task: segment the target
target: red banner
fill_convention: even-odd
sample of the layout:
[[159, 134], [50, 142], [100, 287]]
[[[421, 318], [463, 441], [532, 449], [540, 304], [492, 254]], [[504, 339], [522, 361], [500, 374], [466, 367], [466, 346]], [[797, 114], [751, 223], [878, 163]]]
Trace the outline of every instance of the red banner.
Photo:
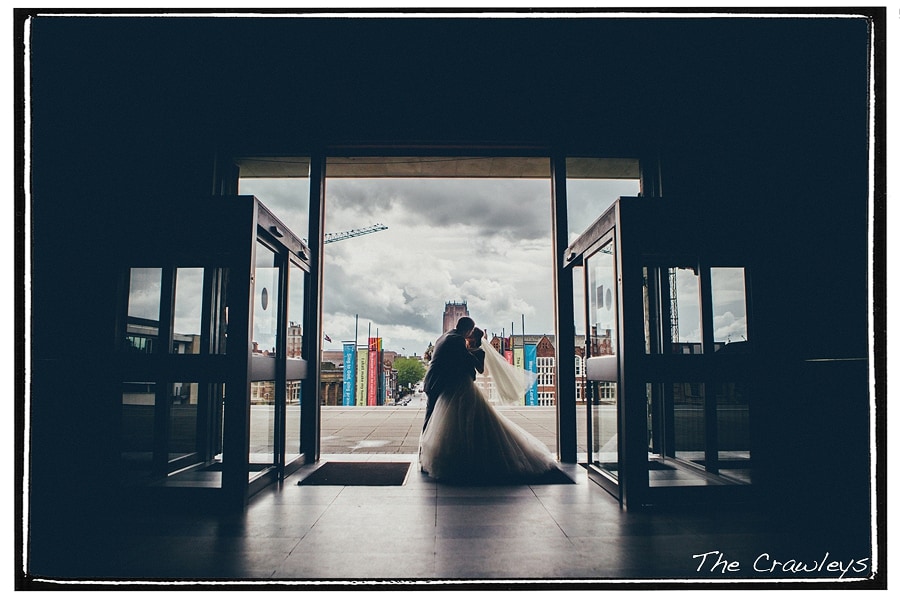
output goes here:
[[368, 365], [368, 376], [367, 405], [372, 406], [377, 406], [379, 373], [381, 365], [380, 354], [381, 338], [371, 337], [368, 340], [368, 352], [369, 356]]

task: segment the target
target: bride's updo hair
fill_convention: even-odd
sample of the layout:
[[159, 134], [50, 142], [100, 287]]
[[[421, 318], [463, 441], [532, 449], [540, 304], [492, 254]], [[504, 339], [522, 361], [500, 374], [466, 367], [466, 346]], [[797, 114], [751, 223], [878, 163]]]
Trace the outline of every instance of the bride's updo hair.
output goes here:
[[484, 335], [484, 331], [477, 327], [475, 327], [472, 332], [471, 336], [474, 342], [475, 346], [479, 346]]

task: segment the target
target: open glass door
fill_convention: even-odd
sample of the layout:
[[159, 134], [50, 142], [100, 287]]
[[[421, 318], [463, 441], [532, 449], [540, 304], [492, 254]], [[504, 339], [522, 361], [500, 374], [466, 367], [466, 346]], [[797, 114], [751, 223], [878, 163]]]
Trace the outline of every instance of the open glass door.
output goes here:
[[215, 198], [210, 204], [185, 204], [184, 212], [173, 216], [183, 225], [216, 226], [217, 235], [197, 236], [181, 244], [149, 243], [119, 257], [123, 263], [116, 359], [111, 363], [122, 388], [118, 441], [123, 485], [150, 499], [149, 489], [213, 492], [229, 505], [243, 505], [249, 495], [300, 466], [300, 385], [307, 374], [302, 324], [307, 292], [309, 251], [305, 244], [254, 197]]
[[308, 252], [306, 245], [260, 202], [259, 207], [253, 283], [253, 305], [251, 319], [250, 438], [248, 453], [250, 481], [273, 473], [280, 479], [300, 465], [301, 441], [302, 382], [307, 373], [303, 339], [303, 318], [309, 269], [306, 263]]
[[224, 377], [216, 376], [212, 364], [225, 350], [224, 336], [226, 327], [225, 292], [226, 268], [168, 265], [163, 267], [132, 267], [125, 272], [127, 292], [125, 323], [118, 363], [122, 387], [119, 438], [123, 481], [129, 484], [163, 484], [221, 486], [221, 476], [217, 466], [221, 462]]
[[[648, 384], [647, 394], [650, 436], [649, 459], [649, 486], [739, 484], [751, 483], [750, 435], [750, 379], [741, 367], [749, 355], [749, 300], [746, 268], [737, 266], [712, 267], [701, 262], [689, 267], [684, 261], [670, 259], [667, 265], [651, 265], [644, 268], [646, 351], [666, 374], [665, 379]], [[691, 372], [677, 379], [676, 371]]]
[[587, 252], [583, 262], [585, 282], [586, 313], [585, 320], [588, 324], [585, 349], [586, 360], [585, 375], [587, 382], [587, 459], [590, 469], [598, 474], [598, 479], [606, 486], [618, 492], [619, 437], [617, 356], [618, 350], [618, 336], [616, 255], [614, 230], [610, 230]]
[[621, 197], [567, 249], [567, 267], [580, 268], [584, 279], [587, 330], [586, 347], [588, 470], [590, 477], [629, 506], [701, 501], [709, 497], [740, 496], [752, 485], [752, 384], [758, 376], [751, 345], [749, 268], [733, 255], [729, 238], [696, 232], [684, 235], [699, 218], [683, 205], [657, 199]]

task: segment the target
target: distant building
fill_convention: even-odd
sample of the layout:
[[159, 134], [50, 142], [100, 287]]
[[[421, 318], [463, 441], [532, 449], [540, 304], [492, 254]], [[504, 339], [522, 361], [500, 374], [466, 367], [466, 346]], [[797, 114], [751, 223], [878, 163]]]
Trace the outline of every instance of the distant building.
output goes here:
[[[520, 349], [525, 345], [536, 345], [536, 365], [538, 406], [556, 406], [555, 385], [555, 335], [542, 335], [512, 335], [508, 337], [494, 336], [489, 343], [510, 362], [515, 362], [512, 354], [515, 349]], [[576, 403], [584, 403], [586, 394], [586, 383], [584, 362], [585, 350], [585, 336], [576, 334], [572, 356], [575, 363], [575, 397]], [[500, 402], [489, 376], [484, 375], [477, 378], [476, 383], [491, 402]], [[599, 399], [606, 401], [615, 401], [616, 388], [614, 383], [599, 383], [597, 391], [600, 395]], [[603, 348], [609, 346], [610, 338], [594, 334], [594, 354], [602, 354]], [[525, 401], [523, 396], [523, 406]]]
[[467, 304], [464, 300], [463, 302], [446, 302], [443, 317], [442, 333], [450, 330], [454, 328], [459, 318], [465, 316], [470, 316]]

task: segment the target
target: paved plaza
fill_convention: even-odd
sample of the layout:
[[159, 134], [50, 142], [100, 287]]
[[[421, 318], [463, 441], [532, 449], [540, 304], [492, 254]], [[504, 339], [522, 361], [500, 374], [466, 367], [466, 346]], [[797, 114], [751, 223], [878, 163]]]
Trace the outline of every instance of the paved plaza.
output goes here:
[[[424, 420], [425, 408], [424, 396], [421, 400], [415, 397], [407, 406], [349, 407], [336, 407], [322, 406], [321, 411], [321, 454], [417, 454], [418, 442]], [[499, 412], [545, 443], [552, 452], [556, 453], [556, 407], [503, 406], [497, 408]], [[578, 414], [578, 453], [585, 453], [584, 405], [579, 407]]]

